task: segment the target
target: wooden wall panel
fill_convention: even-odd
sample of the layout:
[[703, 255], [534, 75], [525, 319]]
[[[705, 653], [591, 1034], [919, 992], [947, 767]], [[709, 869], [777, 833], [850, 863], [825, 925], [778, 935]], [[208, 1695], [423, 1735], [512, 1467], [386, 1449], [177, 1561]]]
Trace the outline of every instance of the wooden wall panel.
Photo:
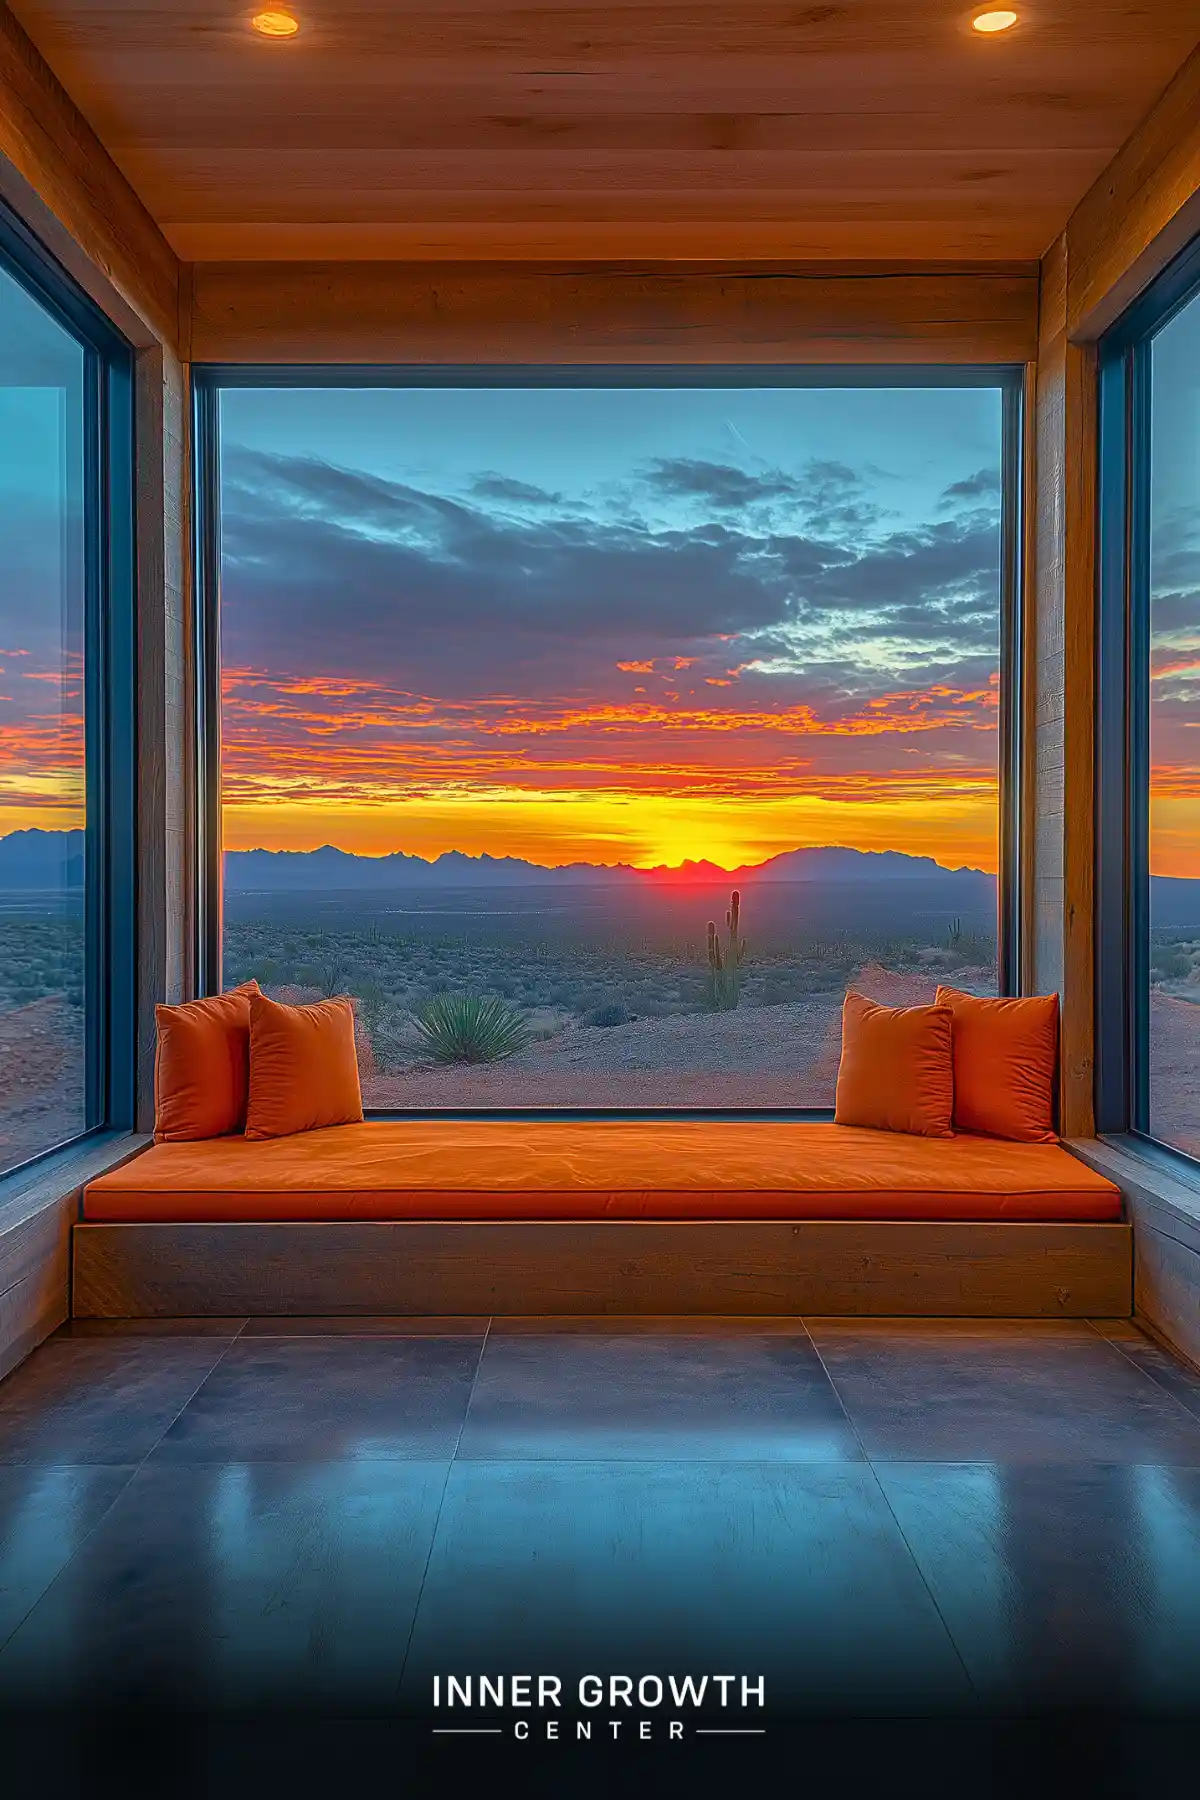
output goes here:
[[855, 272], [782, 266], [777, 269], [571, 266], [232, 263], [195, 265], [191, 346], [195, 362], [452, 362], [605, 363], [805, 361], [838, 363], [1025, 362], [1036, 352], [1037, 275], [1030, 266], [983, 271]]
[[149, 347], [157, 337], [174, 344], [178, 328], [178, 263], [173, 251], [145, 207], [5, 5], [0, 5], [0, 191], [134, 343]]
[[81, 1317], [408, 1314], [811, 1314], [878, 1316], [1047, 1317], [1127, 1316], [1131, 1307], [1130, 1233], [1124, 1224], [828, 1222], [736, 1221], [448, 1221], [192, 1224], [83, 1224], [74, 1236], [75, 1313]]
[[[186, 675], [188, 584], [187, 498], [189, 482], [185, 369], [177, 354], [182, 316], [180, 266], [160, 230], [5, 5], [0, 5], [0, 194], [134, 347], [135, 386], [138, 735], [139, 1102], [142, 1120], [149, 1120], [154, 1000], [186, 993], [190, 936], [184, 856], [188, 807]], [[68, 1316], [68, 1237], [81, 1180], [113, 1161], [113, 1152], [86, 1145], [27, 1180], [9, 1178], [0, 1212], [0, 1376]]]
[[1069, 266], [1068, 328], [1074, 340], [1096, 339], [1176, 253], [1200, 231], [1200, 52], [1197, 48], [1148, 117], [1081, 202], [1066, 228]]
[[0, 1212], [0, 1379], [69, 1316], [70, 1304], [70, 1240], [81, 1188], [86, 1182], [123, 1161], [145, 1145], [146, 1138], [127, 1138], [115, 1144], [82, 1147], [60, 1164], [9, 1178]]
[[1122, 1138], [1072, 1144], [1077, 1156], [1121, 1186], [1134, 1233], [1135, 1309], [1137, 1316], [1188, 1359], [1200, 1367], [1200, 1176], [1167, 1168], [1130, 1149]]

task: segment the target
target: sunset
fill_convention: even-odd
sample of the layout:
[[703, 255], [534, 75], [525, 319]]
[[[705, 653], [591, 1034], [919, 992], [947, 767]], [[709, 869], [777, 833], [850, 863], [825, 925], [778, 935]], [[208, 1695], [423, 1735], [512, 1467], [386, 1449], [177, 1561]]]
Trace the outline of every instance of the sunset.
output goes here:
[[997, 856], [999, 405], [994, 391], [868, 393], [799, 390], [596, 390], [225, 393], [223, 398], [223, 786], [225, 848], [312, 849], [329, 842], [364, 855], [512, 854], [541, 864], [742, 865], [810, 844], [898, 850], [994, 872]]

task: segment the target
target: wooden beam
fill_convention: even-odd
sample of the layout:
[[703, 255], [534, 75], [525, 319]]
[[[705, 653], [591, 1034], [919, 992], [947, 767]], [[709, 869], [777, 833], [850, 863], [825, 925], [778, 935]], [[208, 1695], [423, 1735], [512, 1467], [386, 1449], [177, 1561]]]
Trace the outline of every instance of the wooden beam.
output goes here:
[[1033, 864], [1027, 985], [1035, 991], [1059, 991], [1062, 1007], [1060, 1131], [1082, 1138], [1093, 1133], [1093, 864], [1094, 600], [1096, 441], [1094, 350], [1070, 342], [1067, 329], [1067, 246], [1062, 239], [1044, 263], [1036, 401], [1037, 506], [1027, 668], [1033, 741], [1024, 828]]
[[197, 362], [701, 363], [806, 362], [838, 364], [1024, 363], [1036, 353], [1037, 275], [1028, 264], [981, 270], [886, 271], [782, 265], [775, 269], [662, 266], [412, 265], [365, 263], [197, 264], [193, 272], [192, 355]]
[[16, 209], [123, 332], [139, 347], [149, 347], [157, 336], [173, 346], [178, 334], [178, 262], [163, 234], [38, 51], [19, 26], [7, 5], [0, 4], [0, 194]]
[[156, 1046], [155, 1004], [190, 998], [195, 990], [192, 954], [195, 900], [191, 882], [193, 765], [191, 508], [190, 502], [191, 441], [187, 367], [169, 347], [161, 345], [138, 352], [135, 379], [137, 454], [136, 484], [138, 725], [137, 1040], [136, 1126], [151, 1132], [154, 1120], [153, 1074]]
[[1068, 266], [1067, 329], [1075, 341], [1096, 339], [1200, 229], [1200, 47], [1168, 87], [1161, 99], [1081, 202], [1067, 226], [1066, 240]]
[[739, 1220], [723, 1221], [447, 1221], [191, 1224], [80, 1224], [74, 1232], [74, 1313], [82, 1317], [406, 1314], [781, 1314], [888, 1316], [1045, 1317], [1127, 1316], [1131, 1308], [1131, 1239], [1126, 1224], [803, 1222]]

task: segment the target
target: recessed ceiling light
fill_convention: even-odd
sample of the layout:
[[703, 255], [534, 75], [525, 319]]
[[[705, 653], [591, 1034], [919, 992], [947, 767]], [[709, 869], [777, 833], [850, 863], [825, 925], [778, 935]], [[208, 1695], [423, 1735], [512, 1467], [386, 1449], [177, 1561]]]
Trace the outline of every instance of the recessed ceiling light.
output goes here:
[[250, 21], [252, 29], [262, 36], [272, 38], [289, 38], [295, 36], [300, 30], [299, 22], [290, 12], [282, 10], [268, 10], [253, 16]]
[[1008, 30], [1018, 22], [1018, 15], [1014, 10], [987, 10], [973, 19], [974, 30], [983, 34], [994, 34]]

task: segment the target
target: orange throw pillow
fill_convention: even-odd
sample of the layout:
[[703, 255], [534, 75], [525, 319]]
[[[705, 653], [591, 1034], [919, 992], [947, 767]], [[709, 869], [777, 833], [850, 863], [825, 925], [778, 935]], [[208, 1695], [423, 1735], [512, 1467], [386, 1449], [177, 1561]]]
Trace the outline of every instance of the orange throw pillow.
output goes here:
[[836, 1091], [835, 1121], [842, 1124], [941, 1138], [953, 1136], [952, 1121], [954, 1099], [951, 1009], [941, 1004], [892, 1008], [876, 1004], [853, 990], [844, 997], [842, 1025], [842, 1049]]
[[265, 1139], [362, 1120], [363, 1112], [355, 1039], [354, 1001], [345, 996], [306, 1006], [283, 1005], [258, 994], [250, 1001], [250, 1074], [246, 1134], [248, 1139]]
[[258, 995], [258, 983], [252, 981], [224, 994], [175, 1005], [156, 1005], [157, 1040], [155, 1062], [155, 1142], [192, 1141], [243, 1132], [247, 1110], [249, 1067], [250, 994]]
[[938, 987], [937, 1002], [952, 1008], [955, 1091], [954, 1122], [957, 1129], [1023, 1142], [1055, 1142], [1053, 1103], [1058, 1047], [1059, 1006], [1058, 995], [1002, 999], [973, 996], [951, 988]]

